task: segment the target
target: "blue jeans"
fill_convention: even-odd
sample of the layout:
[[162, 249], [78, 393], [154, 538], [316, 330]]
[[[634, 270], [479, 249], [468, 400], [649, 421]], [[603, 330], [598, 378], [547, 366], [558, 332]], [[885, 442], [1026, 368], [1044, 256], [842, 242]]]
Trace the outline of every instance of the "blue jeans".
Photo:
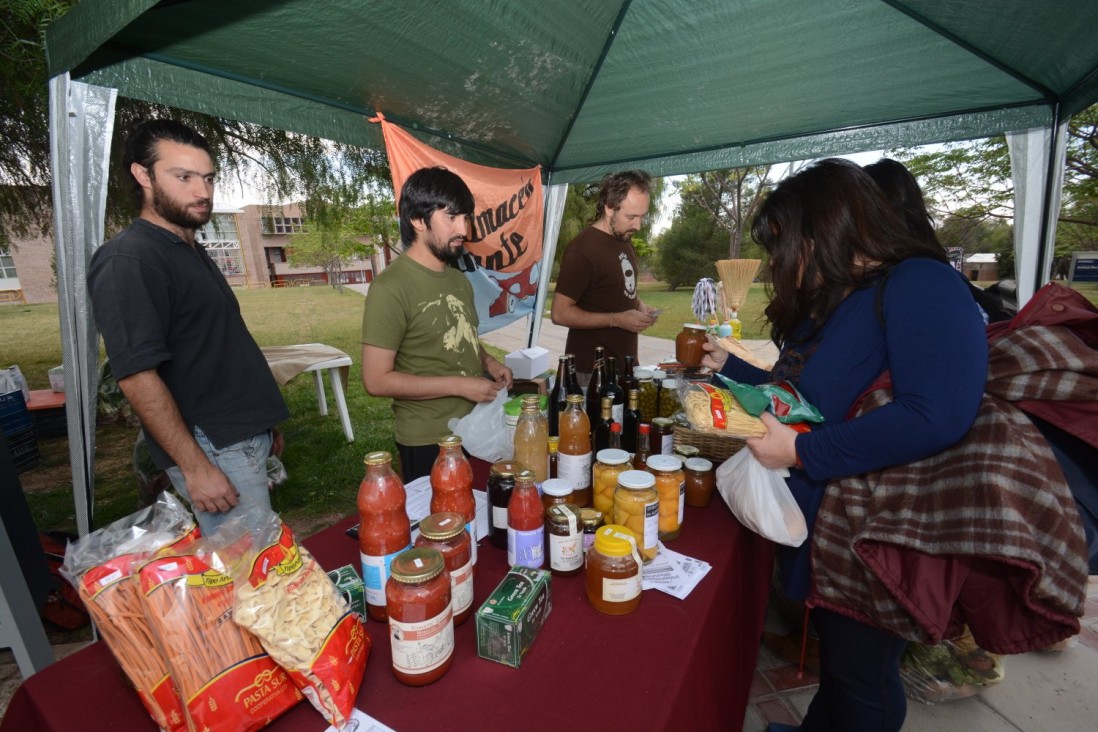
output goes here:
[[820, 685], [799, 728], [803, 732], [896, 732], [902, 728], [907, 708], [903, 684], [899, 674], [899, 661], [908, 642], [894, 634], [821, 608], [811, 610], [811, 618], [820, 638]]
[[[195, 440], [213, 465], [223, 472], [239, 493], [239, 503], [227, 512], [213, 513], [192, 509], [204, 535], [210, 535], [223, 523], [246, 508], [256, 505], [271, 509], [266, 461], [270, 453], [272, 438], [270, 431], [264, 431], [242, 441], [219, 449], [215, 447], [200, 428], [194, 427]], [[182, 471], [175, 465], [165, 470], [174, 487], [187, 502], [191, 503]]]

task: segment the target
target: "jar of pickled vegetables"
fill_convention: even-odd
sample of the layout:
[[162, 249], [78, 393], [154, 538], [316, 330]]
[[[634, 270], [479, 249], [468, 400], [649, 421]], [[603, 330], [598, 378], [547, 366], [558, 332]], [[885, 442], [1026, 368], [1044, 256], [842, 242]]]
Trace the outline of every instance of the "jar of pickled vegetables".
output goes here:
[[442, 512], [429, 515], [419, 522], [420, 533], [414, 542], [416, 547], [426, 546], [438, 550], [443, 556], [445, 567], [450, 574], [451, 586], [452, 608], [455, 626], [459, 626], [471, 615], [474, 589], [472, 566], [471, 540], [461, 515], [453, 512]]
[[573, 488], [571, 483], [564, 479], [557, 478], [544, 481], [541, 486], [541, 500], [546, 512], [553, 505], [573, 504]]
[[636, 538], [640, 555], [646, 564], [656, 556], [658, 549], [659, 510], [660, 504], [654, 475], [648, 471], [626, 470], [619, 474], [617, 487], [614, 494], [613, 513], [613, 524], [624, 526], [633, 532]]
[[584, 536], [580, 510], [572, 504], [554, 504], [547, 509], [546, 517], [547, 555], [549, 569], [554, 576], [571, 576], [578, 574], [584, 562], [583, 541]]
[[633, 611], [640, 602], [642, 586], [641, 559], [638, 552], [636, 538], [627, 527], [610, 524], [597, 529], [592, 547], [587, 555], [585, 585], [587, 598], [594, 609], [607, 614], [622, 615]]
[[679, 537], [681, 531], [684, 509], [685, 476], [681, 459], [673, 455], [653, 455], [648, 458], [647, 464], [650, 471], [654, 474], [656, 489], [659, 496], [659, 515], [658, 528], [660, 540], [669, 541]]
[[441, 553], [430, 547], [418, 547], [399, 554], [391, 563], [391, 574], [386, 584], [386, 607], [389, 621], [393, 673], [399, 681], [412, 686], [423, 686], [438, 680], [448, 671], [452, 663], [454, 646], [454, 630], [451, 601], [451, 582]]
[[613, 495], [617, 485], [618, 475], [629, 468], [629, 455], [626, 451], [619, 449], [603, 449], [596, 454], [597, 461], [593, 469], [593, 507], [605, 515], [610, 515], [613, 505]]
[[581, 519], [583, 526], [583, 550], [585, 555], [589, 550], [593, 543], [596, 531], [604, 525], [604, 513], [591, 508], [583, 508], [581, 511]]
[[687, 505], [700, 508], [708, 506], [716, 487], [715, 473], [712, 462], [706, 459], [698, 457], [686, 460], [684, 464], [685, 482], [684, 500]]

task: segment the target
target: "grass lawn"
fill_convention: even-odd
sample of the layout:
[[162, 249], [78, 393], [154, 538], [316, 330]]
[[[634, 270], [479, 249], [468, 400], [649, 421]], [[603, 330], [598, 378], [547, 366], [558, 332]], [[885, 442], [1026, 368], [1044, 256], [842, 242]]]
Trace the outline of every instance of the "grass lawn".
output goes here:
[[[287, 442], [283, 459], [289, 478], [272, 496], [275, 509], [304, 536], [354, 511], [357, 487], [363, 473], [362, 456], [373, 450], [395, 450], [389, 400], [368, 397], [361, 386], [359, 335], [363, 297], [348, 289], [341, 294], [327, 287], [237, 291], [246, 323], [261, 346], [317, 342], [337, 347], [353, 357], [346, 397], [355, 435], [355, 443], [347, 444], [333, 407], [327, 417], [319, 416], [312, 376], [304, 373], [282, 389], [292, 417], [281, 425]], [[19, 364], [32, 389], [49, 388], [47, 370], [62, 362], [57, 305], [0, 305], [0, 365]], [[100, 527], [137, 509], [137, 491], [130, 460], [137, 427], [116, 423], [97, 426], [94, 524]], [[39, 530], [75, 530], [68, 442], [63, 438], [39, 441], [41, 464], [19, 476]], [[683, 323], [695, 320], [691, 311], [692, 287], [669, 293], [661, 283], [640, 283], [643, 300], [664, 311], [657, 325], [646, 334], [673, 339]], [[761, 314], [767, 299], [762, 285], [753, 285], [741, 314], [744, 339], [767, 338], [767, 330]], [[1098, 305], [1098, 284], [1088, 283], [1076, 287]]]

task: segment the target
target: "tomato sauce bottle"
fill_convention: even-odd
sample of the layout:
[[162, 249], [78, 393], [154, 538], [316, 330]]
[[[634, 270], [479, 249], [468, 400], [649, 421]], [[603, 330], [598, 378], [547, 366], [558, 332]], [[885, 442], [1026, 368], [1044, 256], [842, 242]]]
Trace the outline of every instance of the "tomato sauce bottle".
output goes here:
[[512, 566], [521, 566], [540, 569], [544, 563], [544, 507], [536, 489], [534, 472], [524, 469], [518, 474], [508, 507], [508, 563]]
[[391, 456], [389, 452], [379, 451], [365, 455], [366, 474], [360, 485], [357, 500], [360, 521], [358, 534], [363, 577], [365, 588], [367, 613], [370, 618], [380, 621], [387, 620], [385, 589], [393, 557], [411, 547], [410, 525], [405, 506], [406, 495], [401, 481], [391, 468]]
[[463, 453], [461, 436], [451, 435], [444, 438], [438, 443], [440, 450], [431, 470], [430, 479], [432, 494], [430, 509], [432, 513], [451, 512], [460, 514], [465, 522], [471, 541], [472, 562], [474, 569], [477, 561], [476, 514], [475, 501], [473, 495], [473, 473], [471, 465]]

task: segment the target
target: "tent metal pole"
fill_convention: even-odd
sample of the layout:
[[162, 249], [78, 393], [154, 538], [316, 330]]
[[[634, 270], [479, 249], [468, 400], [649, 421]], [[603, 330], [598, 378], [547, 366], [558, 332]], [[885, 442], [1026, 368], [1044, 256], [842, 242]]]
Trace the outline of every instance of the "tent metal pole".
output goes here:
[[1042, 199], [1042, 209], [1040, 231], [1040, 239], [1038, 243], [1036, 265], [1034, 272], [1033, 292], [1039, 290], [1049, 278], [1048, 256], [1050, 247], [1054, 249], [1054, 239], [1055, 223], [1052, 217], [1053, 200], [1057, 193], [1053, 189], [1057, 179], [1057, 165], [1062, 164], [1058, 147], [1061, 107], [1057, 101], [1052, 108], [1052, 120], [1050, 130], [1048, 155], [1044, 189]]

